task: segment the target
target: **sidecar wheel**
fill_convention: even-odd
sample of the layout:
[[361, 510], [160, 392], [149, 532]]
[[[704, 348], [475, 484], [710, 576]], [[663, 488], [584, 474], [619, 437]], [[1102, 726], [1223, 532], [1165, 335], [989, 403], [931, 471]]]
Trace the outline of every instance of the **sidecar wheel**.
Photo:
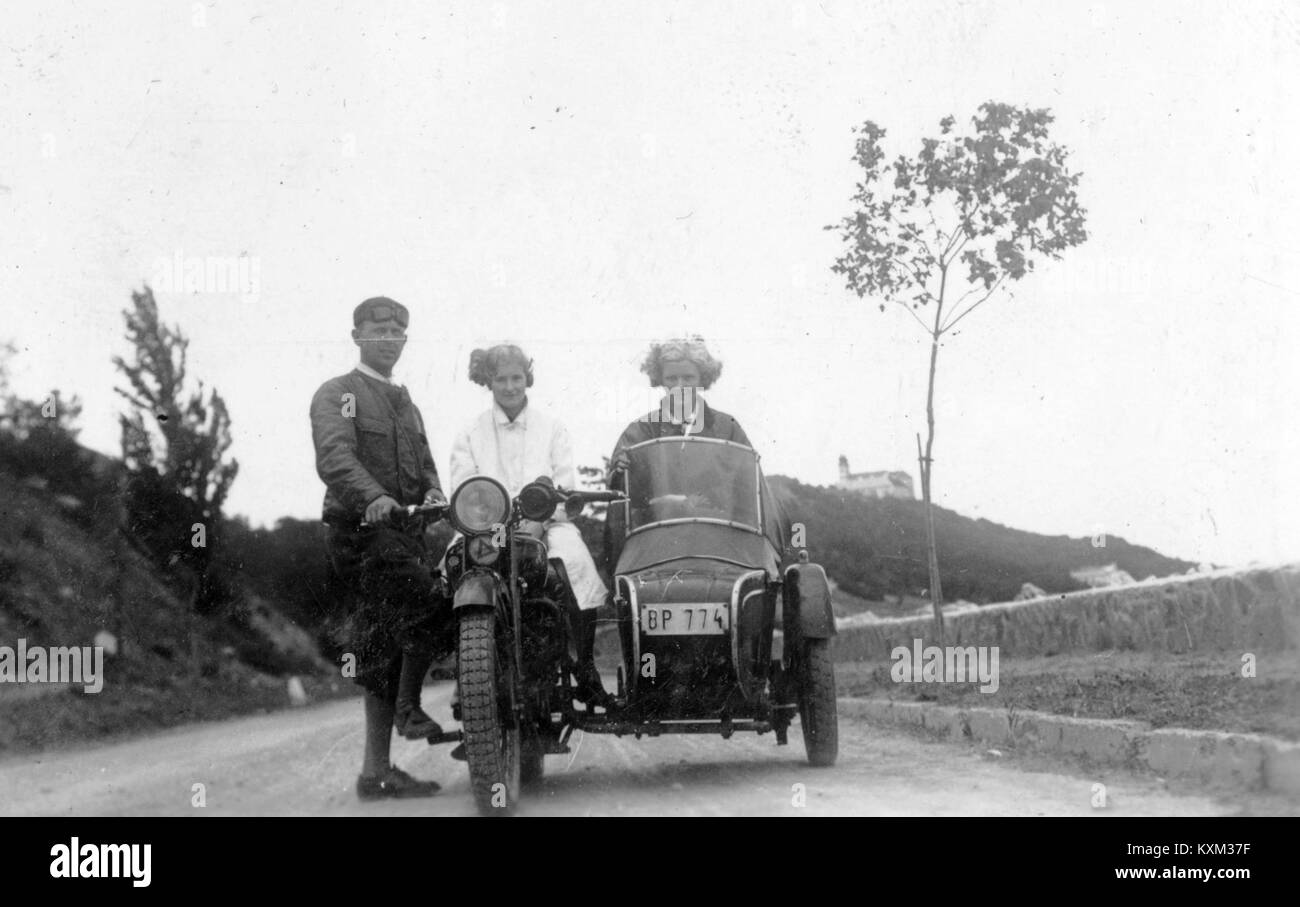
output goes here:
[[509, 815], [516, 809], [520, 790], [521, 762], [521, 735], [518, 723], [502, 706], [515, 701], [514, 680], [508, 652], [499, 653], [495, 630], [495, 615], [489, 611], [464, 615], [459, 624], [458, 667], [466, 755], [473, 794], [480, 814], [496, 816]]
[[829, 639], [810, 639], [803, 642], [797, 674], [800, 721], [808, 761], [811, 766], [824, 767], [834, 765], [838, 754], [838, 735], [835, 680]]

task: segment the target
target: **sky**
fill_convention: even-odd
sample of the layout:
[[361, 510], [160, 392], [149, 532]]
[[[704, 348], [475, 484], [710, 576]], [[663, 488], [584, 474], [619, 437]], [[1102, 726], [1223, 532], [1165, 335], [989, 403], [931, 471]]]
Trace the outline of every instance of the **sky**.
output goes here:
[[[323, 487], [315, 473], [307, 406], [316, 387], [356, 363], [349, 313], [362, 298], [387, 294], [411, 308], [410, 342], [395, 372], [421, 407], [443, 475], [454, 436], [491, 401], [465, 377], [470, 349], [501, 340], [519, 341], [536, 360], [532, 400], [568, 425], [580, 464], [598, 465], [623, 427], [656, 399], [637, 368], [651, 339], [699, 332], [725, 365], [708, 399], [744, 425], [770, 473], [831, 485], [842, 453], [854, 469], [916, 469], [916, 431], [923, 430], [928, 338], [906, 314], [854, 296], [831, 270], [840, 241], [822, 228], [848, 214], [856, 177], [852, 129], [868, 118], [885, 127], [890, 154], [913, 153], [946, 114], [967, 121], [987, 99], [1052, 109], [1054, 140], [1069, 147], [1090, 238], [985, 305], [943, 342], [938, 361], [934, 500], [964, 514], [1050, 535], [1117, 535], [1174, 556], [1226, 565], [1300, 559], [1300, 178], [1296, 174], [1300, 15], [1289, 3], [745, 3], [711, 3], [133, 3], [48, 3], [7, 11], [0, 56], [0, 336], [17, 344], [12, 385], [39, 399], [52, 387], [82, 399], [82, 442], [118, 454], [115, 354], [126, 354], [122, 313], [143, 283], [152, 284], [164, 319], [188, 335], [190, 371], [228, 400], [240, 469], [226, 508], [259, 524], [318, 515]], [[173, 280], [174, 261], [244, 259], [244, 287]]]

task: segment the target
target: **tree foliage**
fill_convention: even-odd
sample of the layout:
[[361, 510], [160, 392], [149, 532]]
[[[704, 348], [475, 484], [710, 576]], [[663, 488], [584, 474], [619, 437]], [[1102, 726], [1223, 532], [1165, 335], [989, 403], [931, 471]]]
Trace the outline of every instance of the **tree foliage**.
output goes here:
[[216, 521], [238, 470], [238, 461], [225, 457], [231, 444], [230, 418], [224, 399], [214, 390], [206, 394], [201, 380], [194, 391], [187, 388], [187, 339], [178, 328], [162, 324], [152, 291], [147, 285], [141, 293], [132, 292], [133, 308], [125, 311], [127, 338], [134, 350], [133, 363], [115, 356], [112, 361], [127, 379], [131, 389], [114, 388], [134, 409], [120, 416], [123, 461], [134, 474], [154, 470], [165, 486], [191, 501], [202, 520]]
[[45, 400], [30, 400], [13, 393], [10, 387], [9, 363], [17, 353], [16, 345], [10, 340], [0, 344], [0, 400], [3, 404], [0, 414], [0, 429], [18, 442], [55, 434], [75, 442], [80, 429], [75, 426], [83, 408], [77, 396], [65, 401], [57, 389], [51, 389]]
[[88, 454], [77, 442], [82, 404], [77, 396], [65, 400], [57, 389], [51, 389], [44, 399], [27, 399], [13, 392], [9, 385], [9, 362], [16, 353], [15, 344], [9, 342], [0, 344], [0, 448], [0, 465], [20, 478], [36, 477], [45, 481], [55, 493], [70, 495], [86, 508], [83, 515], [94, 509], [108, 506], [107, 498], [114, 491], [113, 482], [96, 471], [93, 455]]
[[[898, 303], [913, 313], [932, 303], [941, 308], [950, 302], [947, 318], [937, 311], [934, 328], [922, 323], [928, 333], [944, 334], [1008, 280], [1017, 281], [1033, 270], [1036, 258], [1058, 258], [1065, 249], [1085, 241], [1084, 214], [1077, 195], [1078, 174], [1070, 173], [1066, 150], [1049, 139], [1050, 111], [990, 102], [981, 105], [968, 134], [958, 134], [954, 117], [941, 119], [939, 136], [922, 139], [920, 150], [912, 158], [902, 154], [888, 162], [883, 144], [886, 131], [870, 120], [858, 128], [854, 159], [864, 173], [853, 198], [854, 212], [827, 230], [838, 230], [847, 248], [832, 268], [858, 296], [878, 298], [882, 312], [888, 303]], [[953, 303], [950, 295], [955, 276], [967, 282], [966, 292]]]

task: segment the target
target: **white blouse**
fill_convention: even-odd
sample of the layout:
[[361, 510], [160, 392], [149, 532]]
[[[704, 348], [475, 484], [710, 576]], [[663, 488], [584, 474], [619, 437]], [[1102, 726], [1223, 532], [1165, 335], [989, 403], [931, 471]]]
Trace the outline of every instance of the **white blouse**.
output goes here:
[[[456, 438], [451, 451], [450, 474], [452, 491], [472, 475], [487, 475], [502, 482], [512, 498], [527, 484], [542, 475], [549, 476], [557, 487], [572, 489], [576, 486], [576, 473], [569, 433], [560, 421], [527, 404], [512, 422], [494, 401], [493, 407], [479, 416]], [[558, 507], [556, 518], [563, 519], [564, 507]]]

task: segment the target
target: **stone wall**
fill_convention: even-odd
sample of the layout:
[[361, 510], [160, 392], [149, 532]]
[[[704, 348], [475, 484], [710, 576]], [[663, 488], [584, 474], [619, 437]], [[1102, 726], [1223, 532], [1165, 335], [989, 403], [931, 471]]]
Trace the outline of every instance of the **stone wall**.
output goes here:
[[[1193, 651], [1267, 652], [1300, 647], [1300, 563], [1271, 568], [1243, 569], [1177, 577], [993, 605], [945, 616], [945, 644], [1000, 646], [1000, 657], [1020, 657], [1121, 649], [1178, 653]], [[837, 661], [888, 661], [895, 646], [911, 647], [913, 639], [923, 639], [925, 645], [934, 644], [932, 617], [841, 621], [835, 647]]]

